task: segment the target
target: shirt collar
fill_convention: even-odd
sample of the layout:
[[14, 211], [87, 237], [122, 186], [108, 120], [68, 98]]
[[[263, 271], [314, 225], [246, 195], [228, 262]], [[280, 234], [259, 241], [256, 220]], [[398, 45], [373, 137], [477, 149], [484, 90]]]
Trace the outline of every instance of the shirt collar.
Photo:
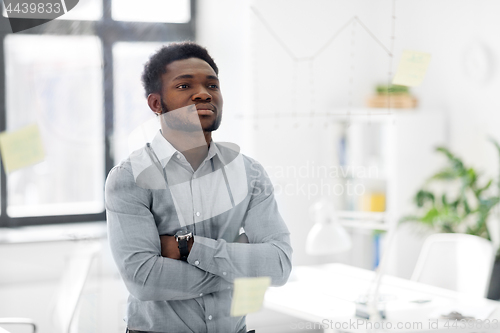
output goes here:
[[[174, 148], [172, 144], [162, 135], [161, 131], [160, 129], [154, 138], [151, 143], [151, 145], [163, 168], [165, 168], [167, 164], [174, 155], [180, 152]], [[221, 154], [216, 144], [212, 140], [205, 161], [212, 159], [217, 154], [221, 159]]]
[[216, 144], [212, 140], [210, 143], [210, 144], [206, 160], [210, 160], [211, 159], [216, 155], [218, 155], [220, 159], [221, 155], [220, 152]]
[[178, 152], [172, 145], [169, 141], [164, 138], [160, 129], [155, 136], [151, 143], [151, 147], [152, 147], [162, 166], [164, 168], [174, 154]]
[[[238, 145], [228, 142], [219, 142], [215, 145], [212, 141], [211, 147], [214, 146], [214, 151], [216, 156], [217, 155], [223, 166], [230, 164], [240, 153], [240, 148]], [[222, 147], [222, 152], [221, 150]], [[210, 155], [210, 150], [209, 153]]]

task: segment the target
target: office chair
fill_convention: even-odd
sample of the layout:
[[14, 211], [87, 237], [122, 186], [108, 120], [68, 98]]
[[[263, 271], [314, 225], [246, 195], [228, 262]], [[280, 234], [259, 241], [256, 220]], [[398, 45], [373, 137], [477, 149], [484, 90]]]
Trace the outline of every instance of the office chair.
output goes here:
[[56, 327], [56, 332], [61, 333], [72, 333], [76, 331], [75, 322], [79, 300], [90, 270], [93, 261], [101, 249], [101, 244], [97, 241], [84, 241], [76, 245], [78, 246], [70, 257], [61, 280], [55, 301], [55, 305], [53, 309], [53, 320]]
[[[33, 333], [37, 333], [37, 329], [36, 325], [31, 319], [27, 318], [9, 317], [11, 318], [0, 318], [0, 325], [4, 324], [13, 325], [28, 325], [32, 327], [33, 331]], [[1, 327], [0, 328], [0, 333], [9, 333], [9, 332]]]
[[486, 297], [488, 287], [495, 257], [495, 250], [493, 244], [489, 241], [480, 237], [466, 234], [450, 233], [448, 234], [434, 234], [429, 236], [425, 241], [416, 264], [411, 280], [470, 294], [476, 295], [482, 297]]
[[[72, 333], [76, 331], [76, 320], [77, 308], [84, 285], [86, 281], [93, 261], [101, 249], [101, 245], [99, 241], [84, 241], [76, 243], [76, 249], [69, 255], [68, 260], [61, 278], [56, 296], [53, 301], [52, 313], [52, 317], [57, 333]], [[33, 333], [37, 333], [37, 326], [30, 318], [0, 318], [0, 324], [16, 324], [31, 325], [33, 329]]]

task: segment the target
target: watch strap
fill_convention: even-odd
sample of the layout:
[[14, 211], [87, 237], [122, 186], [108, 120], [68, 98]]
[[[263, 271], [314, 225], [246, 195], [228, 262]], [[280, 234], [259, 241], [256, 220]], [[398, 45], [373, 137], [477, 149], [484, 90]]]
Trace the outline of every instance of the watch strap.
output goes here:
[[180, 253], [180, 259], [184, 261], [187, 261], [187, 258], [189, 254], [188, 249], [188, 243], [187, 239], [179, 239], [178, 242], [178, 246]]

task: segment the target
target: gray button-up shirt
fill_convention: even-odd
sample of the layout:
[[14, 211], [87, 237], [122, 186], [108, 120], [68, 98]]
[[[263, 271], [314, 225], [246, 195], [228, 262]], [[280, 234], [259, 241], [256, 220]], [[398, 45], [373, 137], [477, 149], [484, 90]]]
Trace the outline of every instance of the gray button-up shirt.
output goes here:
[[[122, 277], [130, 293], [126, 320], [129, 329], [158, 332], [242, 332], [246, 330], [245, 317], [231, 317], [232, 283], [235, 278], [267, 276], [271, 277], [273, 286], [285, 284], [291, 269], [291, 248], [288, 230], [278, 211], [271, 184], [262, 166], [255, 161], [239, 153], [235, 145], [214, 143], [210, 145], [207, 157], [195, 172], [182, 154], [176, 150], [159, 132], [149, 145], [136, 151], [111, 170], [106, 182], [106, 205], [109, 239], [113, 256]], [[161, 257], [160, 235], [173, 235], [181, 229], [193, 232], [194, 240], [187, 262]], [[250, 243], [235, 243], [242, 229], [246, 234]]]

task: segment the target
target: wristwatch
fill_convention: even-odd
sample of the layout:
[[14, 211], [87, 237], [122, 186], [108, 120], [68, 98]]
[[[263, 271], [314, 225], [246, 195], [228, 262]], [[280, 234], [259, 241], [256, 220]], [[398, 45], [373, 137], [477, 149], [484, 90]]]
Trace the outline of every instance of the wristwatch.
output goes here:
[[178, 247], [180, 252], [181, 260], [186, 261], [189, 254], [188, 247], [188, 241], [193, 237], [192, 232], [188, 232], [185, 230], [180, 230], [176, 232], [175, 237], [175, 238], [178, 243]]

